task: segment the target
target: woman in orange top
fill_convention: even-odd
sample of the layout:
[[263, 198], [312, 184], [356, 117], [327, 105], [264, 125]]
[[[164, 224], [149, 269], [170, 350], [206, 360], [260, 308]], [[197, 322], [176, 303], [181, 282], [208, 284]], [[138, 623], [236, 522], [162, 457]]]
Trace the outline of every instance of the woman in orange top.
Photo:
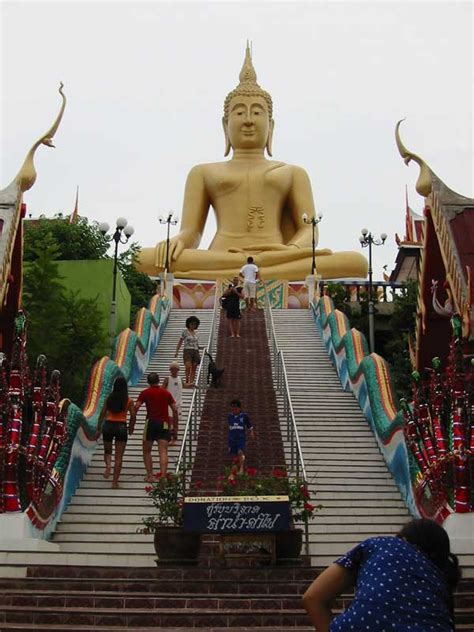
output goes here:
[[[126, 379], [123, 377], [117, 377], [114, 382], [113, 389], [104, 404], [99, 419], [98, 431], [102, 433], [104, 445], [104, 454], [105, 468], [103, 476], [108, 479], [110, 475], [112, 460], [112, 445], [115, 438], [115, 447], [114, 466], [112, 488], [116, 489], [120, 487], [118, 483], [122, 467], [123, 456], [127, 441], [127, 437], [133, 433], [136, 419], [135, 408], [133, 402], [128, 395], [128, 388]], [[130, 423], [127, 430], [127, 414], [130, 413]]]

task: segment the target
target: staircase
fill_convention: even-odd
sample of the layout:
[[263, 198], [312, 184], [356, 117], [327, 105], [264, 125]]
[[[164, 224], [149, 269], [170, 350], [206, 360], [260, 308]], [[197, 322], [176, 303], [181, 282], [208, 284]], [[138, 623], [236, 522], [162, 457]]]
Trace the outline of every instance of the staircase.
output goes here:
[[[284, 353], [305, 462], [317, 501], [325, 505], [310, 530], [312, 565], [282, 566], [223, 567], [223, 561], [212, 556], [216, 544], [204, 545], [198, 567], [156, 567], [149, 539], [135, 533], [146, 510], [140, 440], [144, 414], [138, 414], [137, 433], [127, 445], [120, 490], [110, 490], [110, 482], [104, 482], [101, 450], [97, 452], [78, 492], [58, 526], [53, 540], [60, 545], [62, 554], [28, 554], [26, 576], [0, 580], [0, 630], [90, 632], [107, 629], [116, 632], [183, 632], [191, 628], [202, 632], [247, 631], [261, 629], [270, 632], [309, 632], [313, 630], [301, 605], [301, 596], [321, 568], [365, 537], [396, 531], [409, 517], [353, 395], [342, 392], [309, 311], [273, 312], [279, 343]], [[193, 480], [202, 479], [206, 491], [215, 493], [215, 478], [229, 460], [226, 450], [226, 413], [229, 398], [241, 396], [256, 425], [256, 441], [248, 443], [248, 464], [263, 469], [282, 464], [285, 454], [276, 418], [279, 405], [271, 386], [270, 361], [262, 313], [244, 315], [241, 340], [227, 338], [224, 318], [220, 324], [217, 364], [225, 367], [223, 387], [207, 390], [197, 446]], [[149, 369], [165, 375], [187, 312], [173, 312]], [[474, 578], [462, 581], [456, 600], [457, 631], [474, 631]], [[200, 339], [205, 344], [213, 312], [195, 310], [201, 320]], [[347, 607], [352, 595], [343, 595], [334, 602], [335, 613]], [[187, 413], [192, 391], [183, 391], [183, 421]], [[144, 386], [144, 382], [131, 391], [134, 398]], [[177, 458], [177, 448], [171, 450], [171, 465]]]
[[[146, 412], [144, 405], [138, 413], [135, 432], [128, 440], [124, 456], [120, 483], [121, 489], [111, 490], [111, 480], [103, 480], [103, 447], [99, 446], [94, 454], [90, 465], [79, 487], [57, 526], [51, 541], [59, 546], [60, 552], [0, 552], [0, 564], [19, 567], [28, 564], [72, 564], [98, 566], [155, 566], [155, 554], [151, 536], [137, 533], [142, 517], [146, 516], [151, 505], [144, 491], [146, 484], [141, 444]], [[161, 379], [168, 374], [169, 364], [174, 357], [177, 342], [187, 317], [194, 314], [200, 319], [199, 337], [201, 345], [206, 345], [209, 337], [213, 310], [171, 311], [162, 337], [145, 374], [137, 386], [129, 388], [129, 395], [135, 400], [141, 390], [147, 387], [146, 376], [150, 371], [157, 371]], [[183, 389], [182, 408], [182, 418], [180, 422], [180, 435], [176, 444], [170, 448], [169, 470], [175, 467], [192, 395], [192, 389]], [[158, 470], [158, 455], [155, 447], [153, 456], [155, 469]], [[179, 373], [184, 375], [184, 366]]]
[[235, 399], [241, 400], [242, 410], [248, 414], [255, 430], [255, 439], [246, 439], [246, 466], [257, 468], [260, 474], [268, 474], [274, 466], [284, 466], [284, 455], [282, 439], [278, 421], [278, 410], [272, 380], [270, 356], [267, 340], [264, 315], [261, 311], [245, 313], [242, 324], [241, 338], [230, 338], [228, 334], [226, 318], [222, 317], [219, 325], [216, 364], [224, 370], [221, 387], [207, 389], [202, 414], [198, 437], [195, 461], [192, 473], [192, 483], [200, 481], [202, 495], [215, 493], [218, 486], [217, 478], [223, 475], [226, 469], [232, 465], [232, 459], [228, 453], [228, 432], [227, 417], [230, 411], [230, 400]]
[[374, 536], [395, 534], [411, 517], [378, 448], [375, 438], [352, 393], [343, 391], [336, 370], [330, 361], [310, 310], [273, 310], [273, 319], [279, 347], [283, 352], [292, 402], [312, 498], [324, 507], [309, 526], [311, 562], [318, 566], [326, 566], [364, 539]]

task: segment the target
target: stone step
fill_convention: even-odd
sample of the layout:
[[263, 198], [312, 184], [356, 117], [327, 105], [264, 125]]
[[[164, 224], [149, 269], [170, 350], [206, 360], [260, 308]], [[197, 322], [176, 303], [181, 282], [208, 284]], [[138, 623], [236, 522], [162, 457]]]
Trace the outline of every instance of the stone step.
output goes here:
[[[8, 570], [9, 567], [22, 567], [25, 573], [28, 566], [32, 564], [38, 564], [55, 566], [60, 565], [97, 567], [97, 566], [120, 567], [156, 567], [156, 554], [151, 555], [135, 554], [129, 550], [122, 554], [95, 554], [87, 552], [78, 553], [48, 552], [39, 552], [27, 550], [11, 552], [0, 551], [0, 576], [3, 567]], [[6, 576], [10, 576], [9, 572]]]
[[164, 608], [157, 610], [149, 610], [145, 608], [129, 608], [125, 613], [120, 609], [111, 608], [106, 610], [99, 608], [70, 608], [64, 609], [52, 608], [30, 607], [26, 610], [18, 611], [16, 606], [11, 607], [6, 606], [2, 607], [6, 623], [47, 623], [64, 624], [70, 623], [88, 625], [110, 625], [118, 622], [118, 618], [130, 628], [138, 626], [148, 626], [173, 627], [185, 625], [189, 627], [202, 627], [207, 625], [229, 627], [240, 629], [244, 626], [258, 627], [267, 623], [292, 627], [299, 625], [306, 625], [308, 621], [306, 613], [302, 610], [291, 610], [255, 609], [251, 611], [230, 609], [212, 610], [202, 610], [194, 608], [187, 608], [184, 614], [181, 608]]

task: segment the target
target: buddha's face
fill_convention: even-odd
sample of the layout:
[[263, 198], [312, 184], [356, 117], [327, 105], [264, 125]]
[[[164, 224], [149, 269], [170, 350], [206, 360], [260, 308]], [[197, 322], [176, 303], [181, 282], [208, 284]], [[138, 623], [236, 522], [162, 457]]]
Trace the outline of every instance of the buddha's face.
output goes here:
[[271, 123], [269, 119], [267, 104], [264, 98], [259, 96], [246, 96], [238, 95], [231, 99], [229, 110], [229, 117], [226, 123], [227, 134], [231, 144], [234, 149], [262, 149], [266, 146], [269, 135]]

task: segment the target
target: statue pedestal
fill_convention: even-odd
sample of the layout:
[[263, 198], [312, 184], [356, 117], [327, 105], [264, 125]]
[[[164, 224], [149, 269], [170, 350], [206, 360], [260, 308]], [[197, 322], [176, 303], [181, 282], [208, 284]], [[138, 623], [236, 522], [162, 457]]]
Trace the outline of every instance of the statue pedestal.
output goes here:
[[36, 538], [38, 532], [32, 524], [28, 517], [25, 513], [0, 514], [0, 551], [41, 551], [60, 552], [60, 547], [58, 544], [42, 539], [41, 535]]

